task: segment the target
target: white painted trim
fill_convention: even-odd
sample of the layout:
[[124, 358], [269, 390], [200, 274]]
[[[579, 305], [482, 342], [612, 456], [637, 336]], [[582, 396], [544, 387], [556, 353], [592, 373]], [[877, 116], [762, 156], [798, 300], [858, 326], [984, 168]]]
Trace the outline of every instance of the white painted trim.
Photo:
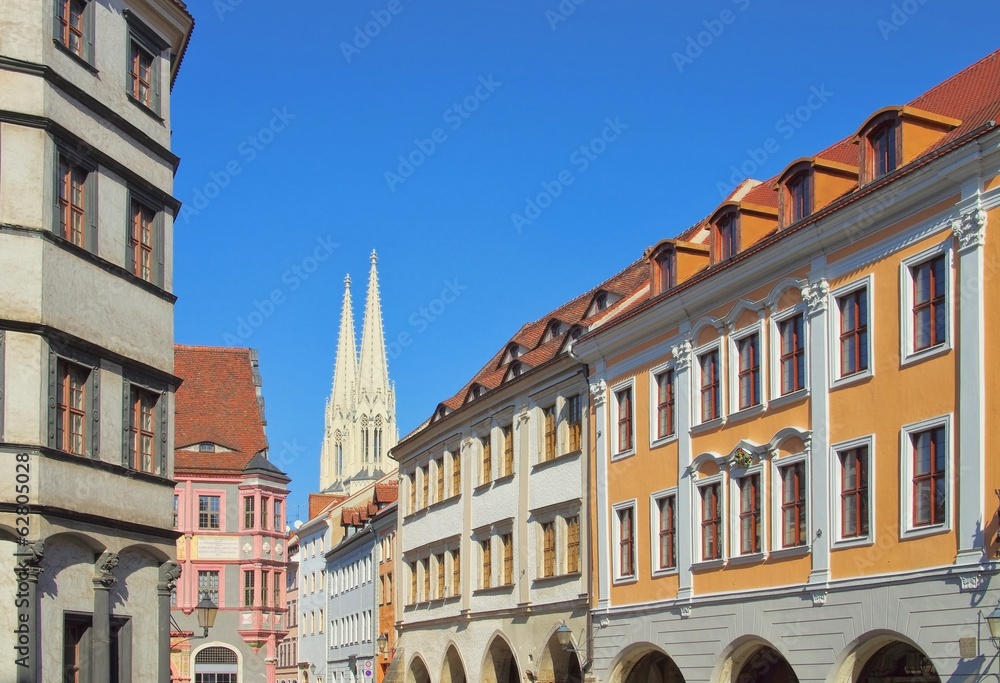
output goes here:
[[[770, 499], [773, 505], [773, 510], [771, 530], [772, 538], [772, 554], [776, 554], [789, 551], [810, 551], [815, 540], [815, 521], [813, 509], [812, 486], [813, 469], [809, 464], [808, 450], [798, 454], [772, 458], [770, 462], [770, 476], [772, 484]], [[804, 466], [805, 480], [801, 486], [806, 493], [805, 507], [806, 519], [806, 543], [801, 546], [783, 546], [783, 518], [782, 514], [783, 492], [783, 483], [779, 469], [802, 462]]]
[[[956, 503], [952, 470], [954, 466], [954, 449], [952, 423], [952, 413], [927, 419], [905, 425], [901, 428], [899, 445], [900, 539], [907, 539], [950, 532], [954, 521], [954, 510]], [[914, 473], [911, 435], [928, 429], [943, 426], [945, 430], [945, 449], [944, 485], [946, 494], [944, 523], [925, 526], [915, 526], [913, 522], [914, 501], [913, 490], [913, 477]]]
[[[612, 547], [613, 585], [637, 582], [638, 578], [638, 557], [637, 549], [639, 536], [637, 530], [638, 519], [637, 510], [637, 499], [634, 498], [611, 505], [613, 549]], [[632, 512], [633, 535], [632, 552], [632, 562], [633, 574], [622, 575], [620, 563], [620, 541], [621, 543], [619, 512], [630, 508]]]
[[[652, 368], [648, 373], [649, 395], [649, 445], [651, 449], [677, 440], [679, 431], [678, 426], [678, 380], [675, 360], [672, 360]], [[668, 371], [674, 371], [673, 386], [674, 408], [673, 433], [663, 436], [657, 436], [658, 416], [658, 386], [657, 377]]]
[[[830, 390], [864, 380], [874, 376], [874, 353], [875, 319], [873, 307], [874, 279], [873, 274], [869, 274], [861, 278], [831, 291], [829, 295], [828, 307], [832, 314], [829, 329]], [[867, 305], [867, 328], [868, 366], [866, 370], [846, 376], [841, 376], [840, 357], [840, 339], [841, 317], [838, 299], [842, 297], [853, 293], [862, 288], [866, 289]]]
[[[871, 434], [830, 445], [830, 470], [828, 474], [831, 494], [831, 519], [834, 532], [830, 539], [832, 550], [875, 544], [877, 525], [877, 511], [873, 501], [876, 482], [875, 453], [875, 435]], [[864, 446], [868, 447], [868, 461], [867, 465], [868, 477], [867, 487], [868, 493], [866, 504], [868, 513], [868, 531], [867, 535], [847, 538], [842, 536], [842, 508], [841, 504], [842, 482], [842, 468], [839, 453]]]
[[[635, 378], [631, 377], [609, 388], [608, 405], [610, 416], [610, 425], [612, 429], [612, 434], [610, 442], [612, 447], [611, 461], [616, 461], [635, 454], [636, 450], [636, 419], [637, 413], [635, 383]], [[630, 426], [631, 434], [631, 447], [623, 450], [619, 449], [618, 410], [618, 394], [626, 389], [630, 394], [631, 422]]]
[[[950, 235], [948, 239], [915, 255], [902, 260], [899, 267], [900, 279], [899, 305], [900, 327], [900, 362], [901, 366], [916, 362], [951, 351], [954, 337], [954, 288], [955, 264], [953, 242]], [[944, 343], [918, 351], [914, 351], [913, 306], [913, 287], [914, 283], [912, 268], [940, 255], [944, 255], [946, 272], [945, 285], [945, 338]]]
[[[724, 336], [721, 336], [714, 340], [694, 349], [692, 363], [693, 367], [692, 378], [692, 415], [696, 416], [697, 420], [692, 429], [704, 425], [721, 425], [724, 421], [727, 414], [726, 393], [726, 369], [727, 365], [723, 351]], [[718, 394], [719, 408], [719, 417], [711, 420], [703, 420], [701, 408], [701, 378], [702, 372], [701, 357], [714, 351], [719, 355], [718, 364], [719, 386]]]
[[[719, 474], [695, 480], [695, 494], [692, 499], [694, 528], [693, 536], [697, 540], [696, 553], [692, 564], [692, 568], [708, 567], [725, 562], [728, 558], [729, 545], [727, 524], [728, 516], [728, 501], [727, 488], [724, 475], [720, 470]], [[704, 545], [702, 522], [702, 489], [719, 483], [720, 519], [720, 544], [721, 557], [707, 559], [703, 557]]]
[[[681, 517], [678, 502], [678, 487], [674, 486], [650, 494], [650, 521], [649, 530], [650, 564], [651, 576], [656, 577], [670, 575], [678, 573], [679, 557], [679, 547], [681, 532], [680, 521]], [[675, 526], [675, 544], [677, 548], [675, 552], [675, 566], [667, 568], [659, 567], [659, 561], [660, 549], [659, 544], [660, 524], [659, 501], [673, 496], [674, 502]]]
[[[743, 415], [766, 409], [768, 392], [767, 381], [769, 363], [767, 349], [770, 343], [765, 333], [764, 318], [759, 318], [757, 322], [739, 330], [728, 333], [728, 356], [733, 361], [727, 364], [727, 374], [728, 396], [730, 411], [728, 415], [729, 420], [737, 419]], [[739, 393], [739, 381], [738, 377], [740, 362], [738, 343], [754, 334], [758, 335], [758, 363], [759, 402], [744, 408], [740, 408]], [[763, 309], [759, 309], [758, 313], [763, 316]]]
[[[809, 344], [811, 332], [807, 305], [803, 302], [778, 312], [772, 314], [768, 320], [769, 340], [768, 348], [770, 391], [770, 405], [778, 405], [778, 401], [787, 401], [802, 395], [809, 395], [811, 386], [810, 377], [810, 370], [812, 361]], [[803, 319], [804, 383], [801, 389], [782, 395], [781, 376], [781, 336], [779, 328], [779, 324], [797, 315], [801, 315]]]
[[[732, 502], [729, 506], [729, 515], [726, 519], [728, 528], [734, 531], [728, 535], [730, 546], [728, 550], [730, 561], [750, 561], [754, 559], [761, 559], [767, 554], [769, 546], [769, 531], [768, 497], [766, 493], [768, 485], [768, 478], [763, 459], [758, 456], [758, 461], [749, 467], [745, 468], [733, 466], [729, 471], [728, 478], [728, 493]], [[757, 552], [744, 554], [741, 552], [742, 528], [740, 523], [741, 505], [741, 498], [740, 479], [753, 474], [759, 475], [759, 481], [758, 488], [761, 537], [760, 548]]]

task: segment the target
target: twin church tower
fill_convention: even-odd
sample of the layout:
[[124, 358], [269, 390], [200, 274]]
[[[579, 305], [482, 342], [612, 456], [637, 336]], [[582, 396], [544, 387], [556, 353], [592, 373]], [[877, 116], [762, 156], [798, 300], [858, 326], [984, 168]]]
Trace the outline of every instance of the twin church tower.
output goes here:
[[357, 349], [353, 317], [350, 275], [346, 276], [334, 372], [333, 387], [325, 409], [325, 424], [320, 467], [320, 488], [323, 493], [341, 493], [352, 495], [396, 467], [388, 458], [387, 451], [398, 442], [394, 389], [389, 380], [376, 265], [378, 256], [372, 251], [361, 340], [360, 353]]

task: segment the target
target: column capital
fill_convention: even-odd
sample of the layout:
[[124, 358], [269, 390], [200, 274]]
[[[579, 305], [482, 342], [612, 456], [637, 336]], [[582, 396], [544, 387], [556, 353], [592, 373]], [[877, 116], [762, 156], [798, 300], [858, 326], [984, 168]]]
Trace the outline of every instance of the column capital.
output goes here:
[[41, 565], [44, 555], [44, 541], [40, 540], [33, 543], [26, 543], [19, 545], [19, 549], [16, 554], [17, 562], [15, 569], [15, 574], [22, 579], [37, 582], [39, 576], [43, 569]]
[[677, 344], [671, 347], [671, 353], [675, 361], [675, 366], [678, 371], [683, 371], [689, 368], [692, 362], [693, 350], [692, 342], [689, 338], [685, 338]]
[[987, 221], [987, 215], [985, 211], [977, 207], [961, 215], [952, 222], [952, 229], [959, 243], [959, 252], [979, 247], [983, 247], [985, 243], [985, 232]]
[[604, 379], [599, 379], [590, 384], [590, 391], [592, 402], [597, 409], [605, 404], [607, 386]]
[[821, 278], [802, 287], [800, 291], [803, 300], [806, 303], [809, 314], [814, 315], [826, 310], [829, 291], [829, 284], [825, 278]]
[[182, 566], [173, 561], [167, 561], [160, 565], [159, 570], [159, 581], [157, 585], [158, 591], [169, 593], [173, 591], [182, 572]]
[[109, 589], [117, 581], [112, 572], [118, 564], [119, 560], [119, 554], [108, 551], [104, 551], [95, 564], [95, 575], [92, 580], [96, 588]]

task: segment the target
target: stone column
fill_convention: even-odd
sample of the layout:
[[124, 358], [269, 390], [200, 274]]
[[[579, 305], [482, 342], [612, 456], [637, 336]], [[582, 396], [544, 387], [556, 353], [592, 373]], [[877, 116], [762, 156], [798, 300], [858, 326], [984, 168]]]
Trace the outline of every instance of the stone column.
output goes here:
[[[808, 360], [811, 418], [811, 438], [806, 443], [810, 503], [809, 508], [812, 519], [807, 520], [810, 536], [812, 568], [809, 577], [809, 583], [826, 586], [830, 579], [830, 547], [832, 536], [830, 512], [830, 478], [829, 379], [827, 357], [825, 350], [828, 343], [828, 309], [829, 285], [826, 279], [820, 277], [801, 288], [801, 296], [807, 307], [808, 333]], [[812, 273], [820, 272], [825, 265], [822, 260], [813, 263]]]
[[116, 580], [111, 571], [117, 566], [119, 559], [116, 553], [105, 551], [95, 564], [95, 574], [93, 578], [94, 592], [94, 604], [91, 634], [91, 681], [110, 681], [110, 589]]
[[170, 683], [171, 674], [170, 669], [171, 631], [170, 618], [170, 597], [174, 590], [178, 579], [181, 573], [181, 567], [176, 562], [168, 561], [159, 566], [159, 580], [157, 585], [158, 607], [158, 683]]
[[984, 555], [983, 518], [986, 505], [984, 486], [986, 451], [985, 427], [987, 418], [985, 392], [986, 371], [984, 341], [986, 337], [985, 316], [985, 276], [984, 255], [987, 215], [978, 205], [978, 186], [967, 202], [976, 203], [951, 225], [958, 241], [958, 295], [956, 299], [958, 318], [958, 369], [960, 380], [957, 411], [957, 450], [959, 480], [957, 492], [957, 523], [953, 526], [957, 531], [959, 548], [955, 560], [955, 565], [978, 564]]
[[39, 576], [42, 571], [42, 561], [44, 553], [43, 540], [21, 546], [17, 554], [17, 564], [15, 570], [17, 586], [15, 594], [15, 606], [17, 610], [16, 642], [15, 657], [16, 661], [17, 683], [34, 683], [39, 680], [40, 643], [39, 632], [39, 616], [37, 593], [37, 585]]
[[605, 409], [607, 386], [602, 376], [591, 378], [589, 387], [594, 414], [596, 441], [595, 445], [596, 479], [594, 486], [596, 493], [598, 561], [597, 566], [597, 610], [607, 609], [609, 605], [611, 577], [610, 572], [610, 555], [605, 551], [609, 548], [608, 493], [607, 487], [608, 467], [608, 443], [606, 435], [607, 421]]

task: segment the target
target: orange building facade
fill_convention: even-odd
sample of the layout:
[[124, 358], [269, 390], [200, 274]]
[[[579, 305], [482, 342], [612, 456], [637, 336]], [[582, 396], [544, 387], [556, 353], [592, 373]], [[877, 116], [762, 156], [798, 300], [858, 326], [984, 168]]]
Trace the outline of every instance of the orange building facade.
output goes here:
[[647, 251], [650, 296], [574, 343], [571, 353], [589, 366], [593, 455], [591, 465], [593, 664], [588, 676], [601, 681], [912, 681], [977, 680], [996, 653], [982, 617], [996, 606], [997, 466], [986, 450], [997, 424], [998, 370], [989, 345], [997, 337], [1000, 247], [987, 228], [1000, 220], [1000, 53], [994, 53], [904, 106], [887, 107], [871, 115], [855, 133], [765, 182], [746, 180], [704, 221]]

